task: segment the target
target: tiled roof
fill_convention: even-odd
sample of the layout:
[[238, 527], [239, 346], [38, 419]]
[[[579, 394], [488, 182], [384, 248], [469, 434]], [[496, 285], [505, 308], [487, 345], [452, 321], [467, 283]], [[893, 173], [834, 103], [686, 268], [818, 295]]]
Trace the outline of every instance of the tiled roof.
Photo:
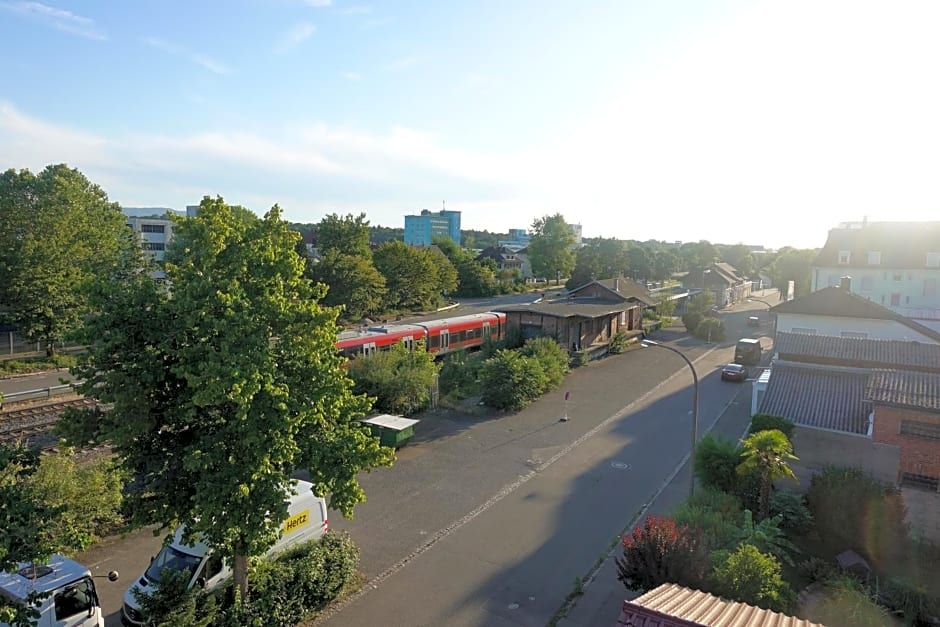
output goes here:
[[940, 372], [940, 345], [911, 341], [842, 337], [798, 333], [778, 332], [775, 338], [775, 350], [783, 360], [814, 361], [825, 363], [843, 362], [845, 366], [872, 367], [930, 370]]
[[869, 413], [865, 400], [865, 390], [869, 374], [866, 370], [838, 369], [777, 361], [772, 367], [767, 389], [759, 408], [760, 412], [785, 417], [800, 425], [859, 434], [867, 434]]
[[718, 270], [722, 273], [738, 281], [746, 281], [746, 278], [740, 271], [730, 264], [723, 262], [717, 262], [711, 267]]
[[664, 584], [631, 601], [625, 601], [617, 623], [618, 627], [736, 627], [825, 627], [820, 624], [738, 602], [726, 600], [707, 593], [683, 587], [676, 584]]
[[906, 407], [931, 411], [940, 411], [940, 378], [937, 374], [907, 371], [885, 370], [877, 370], [870, 376], [866, 390], [866, 399], [875, 403]]
[[[926, 252], [940, 252], [940, 222], [870, 222], [862, 228], [838, 228], [830, 230], [826, 243], [817, 256], [813, 266], [879, 269], [909, 269], [926, 268]], [[868, 266], [868, 252], [881, 252], [880, 264], [876, 266]], [[840, 251], [850, 251], [850, 259], [848, 264], [838, 264]]]
[[781, 303], [770, 308], [771, 312], [778, 314], [798, 314], [883, 320], [892, 320], [910, 328], [920, 334], [940, 341], [940, 333], [869, 300], [840, 287], [827, 287], [793, 300]]
[[579, 298], [577, 299], [565, 299], [553, 301], [545, 301], [538, 303], [502, 306], [493, 308], [492, 311], [503, 312], [525, 312], [546, 315], [558, 318], [581, 317], [591, 319], [621, 313], [639, 305], [629, 302], [614, 302], [591, 298]]

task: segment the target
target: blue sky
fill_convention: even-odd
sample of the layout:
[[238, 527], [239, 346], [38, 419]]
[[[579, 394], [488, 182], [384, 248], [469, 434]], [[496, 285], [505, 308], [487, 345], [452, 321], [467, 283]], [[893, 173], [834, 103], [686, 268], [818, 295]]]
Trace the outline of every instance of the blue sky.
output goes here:
[[84, 2], [0, 0], [0, 167], [37, 169], [59, 161], [79, 168], [123, 205], [183, 207], [210, 193], [261, 212], [277, 201], [291, 220], [315, 223], [327, 213], [365, 212], [374, 225], [402, 226], [404, 214], [442, 206], [462, 211], [464, 227], [505, 232], [557, 211], [583, 226], [585, 236], [819, 246], [838, 221], [939, 218], [940, 128], [938, 82], [940, 6], [937, 2], [792, 1], [611, 1], [346, 2], [342, 0], [279, 0]]

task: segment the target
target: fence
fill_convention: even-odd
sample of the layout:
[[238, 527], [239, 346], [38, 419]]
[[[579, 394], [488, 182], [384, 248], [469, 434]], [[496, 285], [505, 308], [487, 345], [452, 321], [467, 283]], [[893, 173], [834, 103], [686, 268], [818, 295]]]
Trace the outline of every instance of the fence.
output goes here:
[[[45, 355], [44, 347], [39, 342], [33, 343], [28, 341], [18, 333], [10, 331], [2, 331], [0, 334], [0, 358], [10, 356], [22, 356]], [[57, 350], [67, 349], [73, 345], [61, 343], [56, 343], [55, 346]]]
[[25, 391], [8, 393], [3, 396], [4, 403], [13, 403], [21, 401], [32, 400], [42, 398], [50, 398], [58, 395], [70, 393], [73, 390], [70, 384], [61, 385], [38, 389]]

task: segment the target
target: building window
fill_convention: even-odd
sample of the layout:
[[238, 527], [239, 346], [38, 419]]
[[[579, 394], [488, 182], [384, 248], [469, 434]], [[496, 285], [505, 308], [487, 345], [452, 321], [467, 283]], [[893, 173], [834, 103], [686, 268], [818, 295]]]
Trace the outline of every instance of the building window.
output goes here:
[[873, 288], [873, 277], [869, 276], [864, 276], [861, 280], [861, 291], [871, 291]]
[[789, 332], [813, 335], [817, 334], [817, 330], [813, 328], [809, 328], [793, 327]]
[[881, 265], [881, 251], [868, 251], [868, 265]]
[[159, 224], [141, 224], [141, 232], [146, 233], [158, 233], [162, 234], [165, 233], [165, 225]]
[[900, 293], [892, 293], [891, 296], [891, 300], [890, 302], [891, 306], [900, 306], [900, 297], [901, 297]]
[[846, 265], [850, 263], [851, 255], [850, 251], [844, 250], [839, 251], [838, 262], [841, 265]]
[[165, 244], [161, 242], [143, 242], [142, 246], [143, 250], [158, 251], [165, 251]]
[[930, 491], [937, 492], [940, 485], [940, 479], [933, 477], [912, 473], [902, 473], [901, 482], [901, 486]]
[[910, 420], [901, 420], [899, 431], [900, 435], [904, 435], [923, 439], [934, 440], [940, 440], [940, 423], [933, 423]]
[[840, 333], [841, 337], [849, 338], [864, 339], [868, 338], [868, 333], [862, 332], [844, 331]]
[[903, 279], [903, 275], [900, 273], [894, 273], [893, 278], [894, 282], [901, 282]]
[[926, 255], [926, 266], [933, 268], [940, 268], [940, 252], [928, 252]]

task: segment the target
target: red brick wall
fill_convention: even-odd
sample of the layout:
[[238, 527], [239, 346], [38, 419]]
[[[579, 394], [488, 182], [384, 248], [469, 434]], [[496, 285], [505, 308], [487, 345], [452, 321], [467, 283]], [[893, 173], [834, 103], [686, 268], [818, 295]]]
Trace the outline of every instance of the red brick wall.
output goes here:
[[934, 440], [900, 434], [900, 423], [902, 419], [936, 424], [940, 424], [940, 415], [924, 412], [876, 405], [872, 437], [873, 441], [900, 446], [900, 474], [905, 472], [940, 478], [940, 440]]

